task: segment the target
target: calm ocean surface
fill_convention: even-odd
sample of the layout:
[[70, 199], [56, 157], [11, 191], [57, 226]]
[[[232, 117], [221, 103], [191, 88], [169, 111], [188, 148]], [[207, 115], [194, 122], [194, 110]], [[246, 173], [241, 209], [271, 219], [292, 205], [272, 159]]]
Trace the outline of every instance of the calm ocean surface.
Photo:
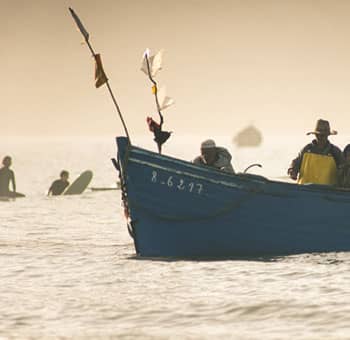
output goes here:
[[[182, 261], [139, 259], [135, 257], [133, 243], [127, 232], [120, 200], [120, 191], [94, 192], [87, 190], [82, 196], [46, 197], [47, 189], [63, 168], [69, 170], [71, 181], [87, 168], [95, 172], [91, 186], [112, 186], [118, 178], [109, 159], [115, 156], [115, 143], [113, 137], [85, 138], [8, 138], [0, 141], [0, 158], [7, 154], [12, 155], [18, 190], [28, 196], [11, 202], [0, 202], [0, 339], [90, 338], [95, 339], [214, 339], [350, 339], [350, 253], [308, 254], [267, 259], [207, 261]], [[228, 147], [234, 156], [233, 163], [236, 171], [241, 171], [252, 163], [262, 163], [263, 169], [253, 168], [251, 172], [270, 177], [284, 176], [290, 161], [310, 138], [281, 140], [277, 138], [266, 141], [260, 148], [236, 149], [227, 137], [216, 138], [218, 144]], [[202, 137], [172, 137], [164, 148], [164, 153], [190, 160], [197, 155]], [[156, 150], [150, 136], [135, 138], [135, 143]], [[332, 141], [343, 147], [350, 138], [333, 137]]]

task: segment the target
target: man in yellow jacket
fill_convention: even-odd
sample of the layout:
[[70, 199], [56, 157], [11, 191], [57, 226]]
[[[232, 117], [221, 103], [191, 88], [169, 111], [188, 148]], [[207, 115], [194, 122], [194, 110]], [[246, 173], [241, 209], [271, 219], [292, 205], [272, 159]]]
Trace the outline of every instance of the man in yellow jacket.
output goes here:
[[316, 124], [316, 127], [314, 131], [307, 133], [307, 135], [314, 134], [316, 138], [311, 143], [306, 145], [292, 162], [288, 170], [289, 176], [294, 180], [298, 180], [298, 184], [304, 184], [311, 183], [315, 184], [336, 185], [338, 184], [338, 170], [344, 162], [344, 158], [340, 149], [336, 146], [330, 143], [328, 139], [329, 135], [335, 135], [338, 133], [330, 129], [330, 125], [327, 120], [319, 119]]

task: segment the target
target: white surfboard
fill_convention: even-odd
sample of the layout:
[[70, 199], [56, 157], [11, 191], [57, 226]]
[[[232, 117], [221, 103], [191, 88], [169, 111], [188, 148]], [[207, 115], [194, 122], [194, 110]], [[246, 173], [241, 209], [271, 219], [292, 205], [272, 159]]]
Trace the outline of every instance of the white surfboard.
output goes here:
[[70, 185], [67, 188], [63, 193], [63, 195], [77, 195], [83, 193], [88, 186], [91, 181], [93, 176], [93, 172], [89, 170], [86, 170]]
[[121, 185], [119, 181], [115, 185], [108, 187], [90, 187], [90, 190], [93, 191], [102, 191], [119, 190], [121, 187]]

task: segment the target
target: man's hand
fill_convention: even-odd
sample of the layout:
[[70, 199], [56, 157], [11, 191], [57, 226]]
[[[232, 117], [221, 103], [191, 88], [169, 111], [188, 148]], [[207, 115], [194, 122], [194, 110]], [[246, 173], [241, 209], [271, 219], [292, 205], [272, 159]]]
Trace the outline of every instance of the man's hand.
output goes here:
[[297, 180], [298, 174], [293, 168], [289, 168], [287, 172], [291, 179], [296, 180]]

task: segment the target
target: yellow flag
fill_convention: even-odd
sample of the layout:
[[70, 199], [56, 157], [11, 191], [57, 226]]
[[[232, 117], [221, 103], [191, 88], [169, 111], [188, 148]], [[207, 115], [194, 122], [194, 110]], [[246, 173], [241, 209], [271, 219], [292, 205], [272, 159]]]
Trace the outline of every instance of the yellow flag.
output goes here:
[[100, 54], [95, 54], [95, 87], [98, 88], [104, 84], [108, 81], [108, 79], [104, 71]]

